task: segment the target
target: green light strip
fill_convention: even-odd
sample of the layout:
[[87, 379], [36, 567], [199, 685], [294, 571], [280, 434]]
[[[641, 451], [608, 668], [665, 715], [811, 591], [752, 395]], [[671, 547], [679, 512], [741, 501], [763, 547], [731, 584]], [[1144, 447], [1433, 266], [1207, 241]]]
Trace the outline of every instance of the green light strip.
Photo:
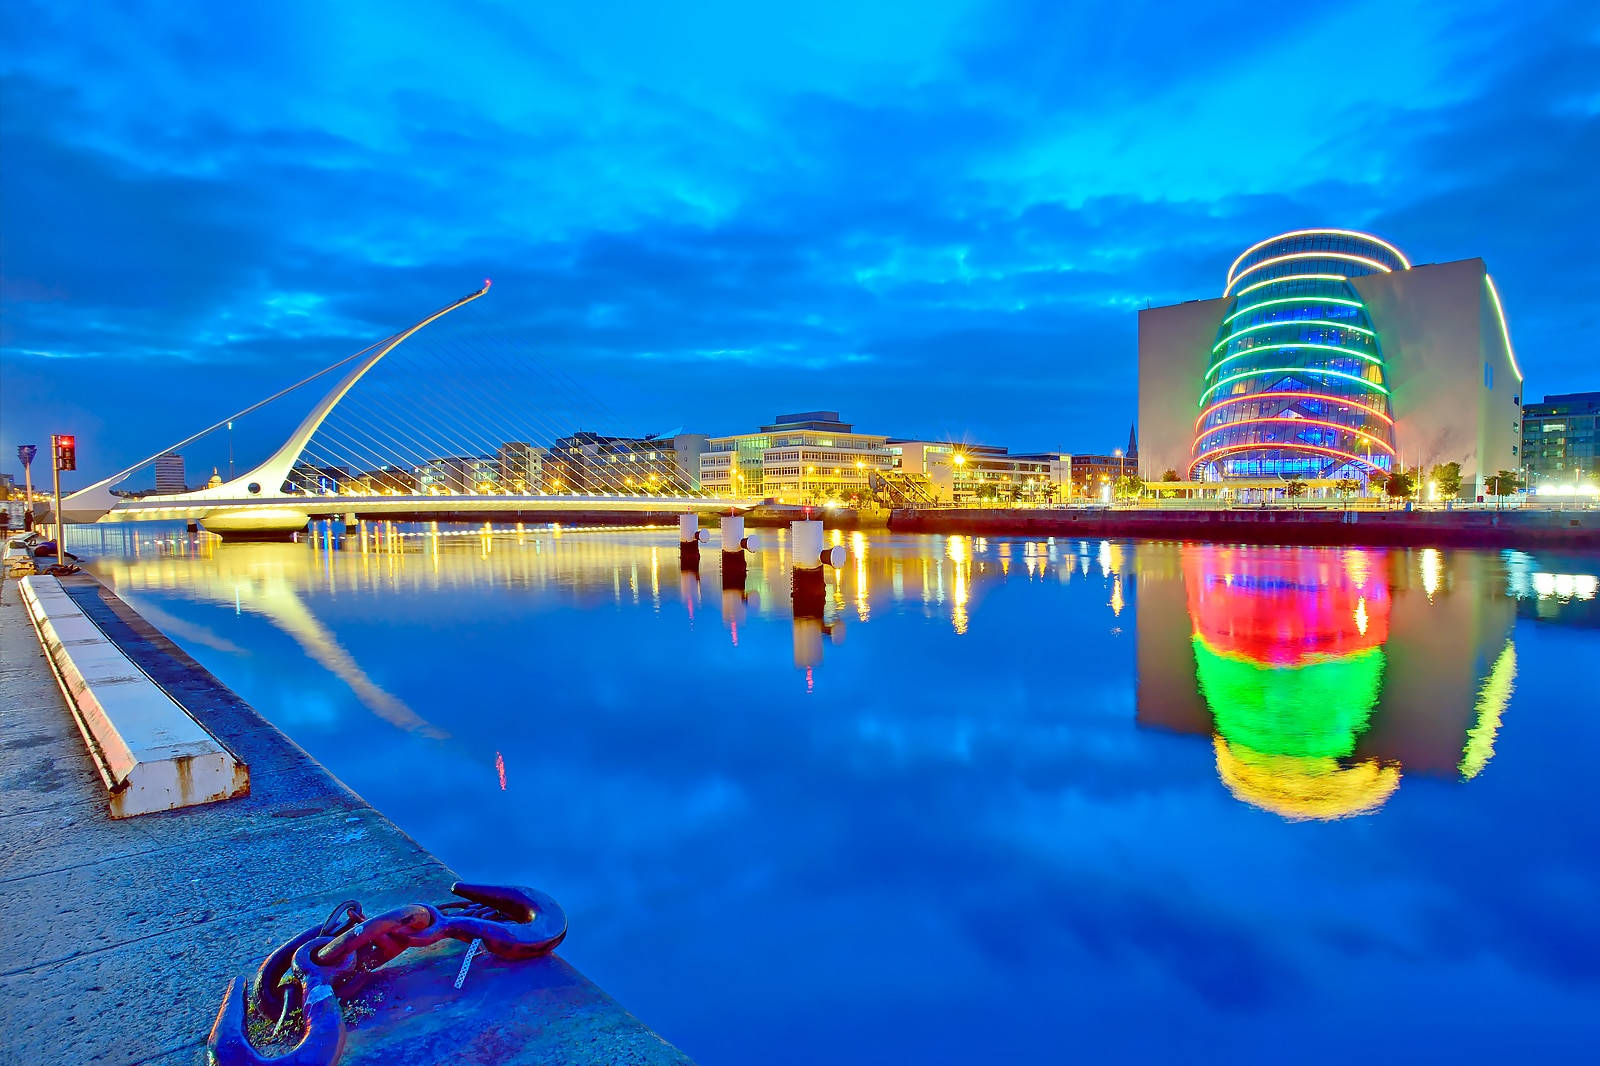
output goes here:
[[1275, 350], [1310, 348], [1340, 352], [1378, 365], [1382, 364], [1381, 357], [1338, 346], [1307, 342], [1287, 342], [1259, 345], [1231, 353], [1217, 360], [1208, 369], [1204, 377], [1210, 377], [1226, 362], [1252, 354]]
[[1250, 312], [1266, 306], [1282, 304], [1333, 304], [1359, 308], [1364, 307], [1361, 302], [1338, 297], [1303, 296], [1305, 297], [1289, 297], [1272, 299], [1253, 304], [1225, 317], [1224, 325]]
[[1276, 367], [1252, 370], [1226, 378], [1220, 379], [1205, 391], [1196, 406], [1203, 406], [1210, 395], [1223, 385], [1250, 377], [1276, 373], [1289, 374], [1299, 373], [1338, 377], [1352, 381], [1388, 396], [1390, 391], [1384, 386], [1355, 375], [1333, 370], [1308, 367]]
[[1294, 325], [1323, 325], [1362, 334], [1376, 339], [1377, 335], [1374, 331], [1363, 327], [1349, 325], [1324, 319], [1292, 319], [1277, 322], [1263, 323], [1243, 328], [1220, 341], [1213, 347], [1213, 354], [1236, 338], [1258, 330]]
[[1318, 273], [1284, 275], [1264, 280], [1242, 288], [1235, 294], [1236, 298], [1241, 297], [1247, 293], [1266, 286], [1304, 280], [1332, 280], [1345, 282], [1349, 280], [1347, 276], [1338, 274]]

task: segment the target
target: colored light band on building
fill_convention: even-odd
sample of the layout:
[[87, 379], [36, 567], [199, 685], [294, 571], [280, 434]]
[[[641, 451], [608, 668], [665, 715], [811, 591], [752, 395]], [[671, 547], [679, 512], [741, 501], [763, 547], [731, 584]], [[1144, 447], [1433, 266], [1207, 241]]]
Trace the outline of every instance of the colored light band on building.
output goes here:
[[1190, 463], [1189, 470], [1191, 478], [1197, 469], [1211, 459], [1243, 451], [1309, 452], [1361, 463], [1377, 472], [1383, 472], [1383, 468], [1368, 458], [1341, 450], [1298, 442], [1280, 442], [1262, 443], [1258, 442], [1218, 447], [1202, 453]]
[[1301, 367], [1275, 367], [1257, 369], [1220, 379], [1206, 390], [1199, 401], [1202, 405], [1211, 394], [1223, 385], [1255, 376], [1280, 373], [1286, 375], [1299, 373], [1335, 377], [1355, 382], [1388, 396], [1390, 390], [1384, 386], [1357, 375], [1323, 368]]
[[1361, 302], [1340, 297], [1306, 295], [1297, 297], [1287, 297], [1271, 299], [1252, 304], [1234, 312], [1223, 319], [1224, 324], [1251, 312], [1267, 306], [1287, 304], [1293, 304], [1307, 306], [1321, 304], [1341, 305], [1359, 309], [1364, 306]]
[[[1202, 436], [1236, 427], [1260, 423], [1288, 423], [1323, 427], [1343, 432], [1347, 432], [1371, 441], [1392, 456], [1397, 456], [1395, 449], [1385, 441], [1361, 430], [1337, 423], [1294, 416], [1257, 416], [1223, 423], [1210, 427]], [[1261, 443], [1261, 447], [1278, 446], [1275, 444]]]
[[[1239, 275], [1238, 281], [1266, 267], [1279, 263], [1304, 259], [1326, 260], [1330, 259], [1358, 263], [1369, 267], [1376, 271], [1392, 272], [1392, 267], [1372, 258], [1347, 252], [1332, 250], [1321, 251], [1286, 253], [1282, 255], [1270, 257], [1252, 265]], [[1224, 292], [1225, 297], [1231, 293], [1234, 282], [1230, 281]]]
[[1195, 429], [1211, 413], [1230, 404], [1252, 401], [1268, 401], [1280, 398], [1310, 399], [1347, 406], [1375, 416], [1390, 425], [1394, 425], [1394, 419], [1384, 412], [1360, 403], [1351, 398], [1301, 391], [1281, 391], [1254, 393], [1228, 397], [1213, 404], [1202, 411], [1195, 421]]
[[1269, 285], [1309, 280], [1328, 280], [1346, 282], [1350, 279], [1345, 275], [1321, 273], [1284, 275], [1257, 282], [1238, 290], [1237, 297], [1241, 297], [1250, 292]]
[[1516, 361], [1509, 334], [1508, 322], [1496, 287], [1491, 276], [1485, 273], [1485, 282], [1498, 318], [1509, 361], [1518, 379], [1519, 383], [1525, 380]]
[[1227, 276], [1229, 284], [1235, 279], [1235, 274], [1241, 262], [1254, 252], [1270, 244], [1307, 236], [1325, 236], [1348, 237], [1368, 242], [1385, 248], [1399, 260], [1406, 270], [1412, 266], [1407, 258], [1397, 247], [1378, 237], [1358, 231], [1332, 228], [1312, 228], [1287, 232], [1262, 240], [1251, 246], [1238, 256], [1230, 266]]
[[1209, 377], [1218, 371], [1225, 363], [1254, 354], [1275, 350], [1312, 349], [1332, 351], [1368, 361], [1374, 364], [1381, 364], [1382, 360], [1379, 356], [1337, 345], [1330, 345], [1317, 342], [1277, 342], [1269, 344], [1256, 345], [1233, 352], [1212, 363], [1204, 376]]
[[1376, 332], [1364, 327], [1322, 319], [1286, 319], [1281, 321], [1262, 323], [1243, 328], [1223, 339], [1213, 346], [1213, 353], [1221, 349], [1233, 340], [1252, 332], [1267, 329], [1306, 325], [1317, 325], [1330, 327], [1357, 333], [1376, 338]]

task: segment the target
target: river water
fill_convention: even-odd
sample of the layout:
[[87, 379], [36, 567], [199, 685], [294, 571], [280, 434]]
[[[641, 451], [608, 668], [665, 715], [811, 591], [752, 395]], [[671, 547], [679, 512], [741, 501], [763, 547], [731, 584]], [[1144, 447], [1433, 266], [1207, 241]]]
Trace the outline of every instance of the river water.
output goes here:
[[570, 913], [567, 958], [700, 1063], [988, 1062], [1103, 1058], [1235, 1063], [1570, 1058], [1600, 1042], [1600, 815], [1594, 766], [1600, 747], [1600, 559], [1515, 553], [836, 534], [851, 558], [829, 577], [821, 618], [794, 617], [783, 535], [772, 537], [741, 580], [723, 574], [714, 542], [695, 571], [681, 573], [675, 532], [494, 531], [376, 527], [292, 545], [229, 544], [151, 527], [78, 531], [72, 544], [119, 593], [353, 788], [469, 880], [527, 883], [553, 893]]

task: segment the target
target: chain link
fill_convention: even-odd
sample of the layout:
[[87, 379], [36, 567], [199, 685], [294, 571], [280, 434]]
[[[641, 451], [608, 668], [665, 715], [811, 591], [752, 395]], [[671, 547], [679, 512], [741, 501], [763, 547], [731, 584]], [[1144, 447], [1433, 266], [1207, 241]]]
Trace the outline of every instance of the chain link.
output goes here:
[[[360, 980], [411, 948], [429, 946], [447, 938], [469, 943], [480, 940], [483, 949], [505, 960], [527, 959], [550, 953], [564, 938], [567, 930], [565, 913], [553, 897], [525, 887], [457, 884], [451, 886], [458, 899], [436, 904], [407, 904], [368, 918], [356, 900], [343, 901], [325, 920], [286, 942], [267, 956], [253, 977], [235, 978], [229, 986], [208, 1041], [209, 1062], [215, 1066], [334, 1066], [342, 1052], [346, 1036], [339, 995], [350, 994]], [[270, 1044], [285, 1042], [284, 1029], [292, 1025], [298, 1030], [298, 1040], [281, 1053], [264, 1053], [251, 1038], [252, 1026]]]

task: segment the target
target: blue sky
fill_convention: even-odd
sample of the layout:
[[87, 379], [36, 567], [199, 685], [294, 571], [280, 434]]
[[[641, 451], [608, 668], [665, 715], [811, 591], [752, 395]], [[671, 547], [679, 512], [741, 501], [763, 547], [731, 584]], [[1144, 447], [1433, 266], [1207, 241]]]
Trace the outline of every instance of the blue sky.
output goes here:
[[1588, 3], [1360, 2], [1337, 5], [1110, 3], [807, 3], [787, 12], [746, 2], [527, 4], [43, 4], [15, 0], [1, 9], [0, 272], [0, 470], [15, 470], [14, 444], [77, 431], [87, 473], [133, 461], [495, 278], [493, 293], [470, 309], [475, 327], [512, 340], [604, 398], [606, 431], [744, 431], [779, 410], [835, 406], [864, 429], [1083, 451], [1123, 444], [1135, 408], [1136, 308], [1218, 294], [1233, 255], [1264, 235], [1314, 224], [1372, 229], [1422, 263], [1483, 255], [1503, 292], [1530, 395], [1600, 387], [1593, 340], [1600, 278], [1600, 10]]

